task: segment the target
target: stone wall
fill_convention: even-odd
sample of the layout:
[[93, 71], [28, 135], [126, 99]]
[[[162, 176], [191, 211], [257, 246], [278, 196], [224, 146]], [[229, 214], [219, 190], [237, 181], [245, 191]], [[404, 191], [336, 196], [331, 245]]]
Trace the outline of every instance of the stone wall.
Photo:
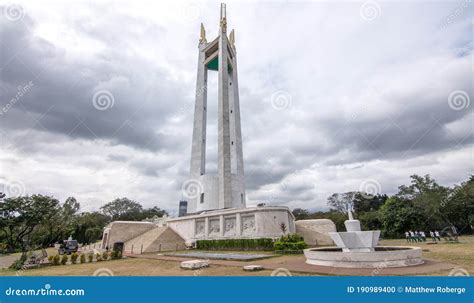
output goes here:
[[157, 227], [146, 232], [132, 239], [125, 242], [124, 251], [128, 253], [138, 254], [145, 253], [151, 253], [163, 251], [167, 251], [182, 250], [186, 248], [183, 238], [178, 235], [175, 231], [168, 227]]
[[114, 221], [107, 226], [104, 230], [102, 248], [106, 248], [107, 247], [112, 248], [115, 242], [125, 242], [142, 234], [154, 228], [155, 228], [155, 224], [150, 222], [143, 222], [121, 221]]
[[334, 245], [334, 243], [328, 234], [328, 232], [336, 232], [336, 226], [331, 220], [327, 219], [314, 219], [310, 220], [299, 220], [295, 222], [296, 233], [304, 237], [305, 242], [311, 247], [325, 245]]
[[[287, 207], [255, 207], [240, 209], [227, 209], [204, 212], [198, 215], [192, 215], [168, 220], [168, 226], [177, 232], [184, 239], [189, 246], [197, 240], [206, 239], [247, 238], [276, 238], [288, 233], [295, 233], [295, 228], [294, 217]], [[285, 234], [281, 229], [282, 222], [286, 228]]]

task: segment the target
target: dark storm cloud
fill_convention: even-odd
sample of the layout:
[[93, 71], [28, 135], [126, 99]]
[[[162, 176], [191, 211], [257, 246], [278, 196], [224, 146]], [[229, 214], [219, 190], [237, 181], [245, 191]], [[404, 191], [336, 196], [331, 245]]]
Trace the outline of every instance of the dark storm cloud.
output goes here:
[[[35, 23], [26, 16], [22, 22], [10, 22], [3, 20], [0, 30], [1, 44], [1, 55], [0, 60], [2, 85], [7, 89], [2, 94], [1, 106], [5, 106], [16, 93], [18, 86], [25, 85], [31, 81], [35, 86], [26, 94], [5, 114], [1, 118], [2, 129], [23, 129], [28, 128], [65, 135], [71, 138], [96, 139], [105, 139], [114, 144], [122, 144], [155, 151], [168, 148], [179, 148], [183, 140], [177, 138], [175, 134], [163, 134], [162, 127], [177, 109], [177, 105], [184, 96], [175, 83], [168, 81], [166, 73], [158, 67], [150, 67], [149, 63], [131, 54], [124, 55], [116, 51], [112, 44], [115, 40], [107, 41], [105, 49], [96, 58], [72, 61], [65, 57], [64, 51], [33, 35]], [[98, 110], [93, 103], [94, 94], [102, 89], [111, 93], [113, 102], [108, 105], [105, 110]], [[122, 50], [127, 45], [118, 45]], [[122, 39], [127, 40], [124, 34]]]

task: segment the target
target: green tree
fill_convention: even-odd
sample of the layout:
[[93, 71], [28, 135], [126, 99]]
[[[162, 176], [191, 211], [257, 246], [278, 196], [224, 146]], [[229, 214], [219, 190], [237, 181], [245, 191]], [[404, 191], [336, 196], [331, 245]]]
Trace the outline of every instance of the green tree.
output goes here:
[[403, 200], [411, 201], [418, 211], [420, 216], [426, 218], [424, 228], [437, 229], [444, 227], [450, 224], [447, 220], [445, 213], [443, 213], [441, 205], [449, 198], [450, 188], [439, 185], [428, 175], [423, 176], [413, 175], [411, 177], [411, 183], [409, 186], [403, 185], [399, 186], [399, 191], [395, 196]]
[[423, 212], [414, 205], [412, 201], [408, 200], [404, 200], [398, 197], [389, 197], [379, 210], [382, 225], [383, 236], [391, 238], [402, 236], [404, 232], [409, 230], [424, 229], [426, 228], [426, 218], [422, 214]]
[[75, 229], [73, 234], [75, 239], [81, 243], [89, 244], [94, 242], [100, 239], [102, 235], [103, 228], [109, 223], [110, 218], [103, 214], [98, 212], [85, 212], [78, 215], [75, 221]]
[[445, 200], [441, 202], [440, 211], [443, 217], [450, 224], [454, 225], [460, 233], [467, 233], [471, 232], [470, 226], [474, 223], [474, 176], [471, 176], [470, 179], [450, 189], [449, 193]]
[[73, 197], [68, 197], [62, 206], [58, 204], [54, 209], [54, 212], [50, 212], [47, 217], [45, 217], [41, 225], [36, 230], [33, 235], [34, 241], [38, 243], [42, 246], [47, 246], [58, 241], [61, 241], [65, 239], [74, 232], [75, 227], [75, 223], [80, 206], [79, 202]]
[[292, 213], [295, 217], [296, 220], [301, 220], [308, 219], [309, 217], [309, 211], [306, 209], [299, 208], [295, 208], [292, 212]]
[[151, 208], [145, 209], [141, 212], [140, 216], [142, 219], [142, 220], [146, 219], [150, 219], [156, 217], [162, 217], [168, 213], [164, 210], [160, 209], [160, 208], [155, 206]]
[[106, 204], [100, 208], [103, 214], [111, 218], [112, 221], [121, 220], [138, 221], [142, 219], [142, 215], [141, 214], [143, 209], [140, 204], [127, 198], [118, 198], [113, 201]]
[[20, 247], [24, 251], [30, 243], [30, 237], [36, 228], [53, 216], [54, 212], [58, 210], [59, 201], [49, 196], [37, 195], [29, 196], [3, 199], [5, 200], [0, 204], [0, 230], [3, 238], [7, 244], [9, 252]]

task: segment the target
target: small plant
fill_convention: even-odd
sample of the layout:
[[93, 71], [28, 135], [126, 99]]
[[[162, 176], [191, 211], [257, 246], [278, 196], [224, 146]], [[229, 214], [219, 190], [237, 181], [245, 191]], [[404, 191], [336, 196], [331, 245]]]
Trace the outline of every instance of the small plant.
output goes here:
[[54, 256], [50, 255], [49, 257], [48, 255], [48, 259], [49, 263], [52, 263], [53, 261]]
[[115, 260], [117, 259], [121, 259], [122, 257], [122, 252], [118, 250], [115, 250], [111, 252], [111, 259]]
[[68, 255], [64, 254], [61, 258], [61, 262], [60, 260], [61, 265], [65, 265], [68, 261]]
[[274, 243], [274, 247], [275, 251], [283, 253], [302, 253], [303, 249], [307, 248], [307, 244], [304, 241], [303, 237], [297, 234], [289, 234], [283, 236], [277, 241]]
[[106, 251], [104, 251], [102, 255], [102, 259], [105, 261], [108, 260], [109, 257], [109, 253]]
[[60, 263], [60, 257], [59, 255], [55, 255], [53, 258], [52, 263], [54, 265], [59, 265]]
[[91, 253], [89, 254], [88, 255], [88, 260], [90, 263], [93, 262], [94, 255]]
[[85, 254], [81, 254], [80, 257], [80, 262], [81, 264], [86, 263], [86, 259]]
[[26, 259], [22, 258], [15, 260], [10, 266], [9, 268], [14, 270], [18, 270], [22, 269], [24, 262], [25, 264]]
[[280, 226], [280, 230], [281, 230], [283, 234], [285, 234], [287, 230], [287, 227], [285, 223], [281, 223]]
[[102, 257], [100, 253], [96, 253], [96, 261], [98, 262], [102, 261]]
[[76, 264], [77, 263], [78, 255], [77, 253], [72, 253], [71, 256], [71, 262], [72, 264]]

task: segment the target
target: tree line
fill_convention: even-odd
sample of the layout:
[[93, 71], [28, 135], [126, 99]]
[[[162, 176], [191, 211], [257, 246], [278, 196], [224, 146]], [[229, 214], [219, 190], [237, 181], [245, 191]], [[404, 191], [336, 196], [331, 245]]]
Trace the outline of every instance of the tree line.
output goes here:
[[410, 185], [400, 185], [397, 193], [391, 196], [381, 193], [373, 195], [357, 191], [342, 193], [336, 193], [328, 197], [327, 204], [331, 208], [327, 211], [310, 212], [306, 209], [297, 208], [292, 211], [297, 220], [306, 219], [331, 219], [336, 225], [337, 231], [345, 231], [344, 222], [347, 218], [347, 212], [348, 206], [352, 206], [354, 217], [360, 221], [363, 230], [382, 230], [382, 237], [391, 238], [404, 237], [404, 233], [409, 230], [420, 230], [424, 231], [450, 229], [453, 225], [460, 234], [472, 234], [474, 227], [474, 178], [472, 174], [469, 179], [459, 185], [448, 187], [440, 185], [429, 175], [421, 176], [412, 174]]
[[80, 243], [89, 244], [101, 239], [104, 226], [115, 220], [140, 221], [164, 216], [167, 212], [157, 207], [149, 208], [143, 208], [141, 204], [127, 198], [118, 198], [102, 206], [99, 211], [85, 212], [80, 212], [80, 203], [73, 197], [69, 197], [62, 203], [54, 197], [37, 194], [29, 196], [11, 197], [5, 197], [5, 194], [0, 193], [0, 251], [11, 252], [46, 247], [62, 241], [71, 236]]

